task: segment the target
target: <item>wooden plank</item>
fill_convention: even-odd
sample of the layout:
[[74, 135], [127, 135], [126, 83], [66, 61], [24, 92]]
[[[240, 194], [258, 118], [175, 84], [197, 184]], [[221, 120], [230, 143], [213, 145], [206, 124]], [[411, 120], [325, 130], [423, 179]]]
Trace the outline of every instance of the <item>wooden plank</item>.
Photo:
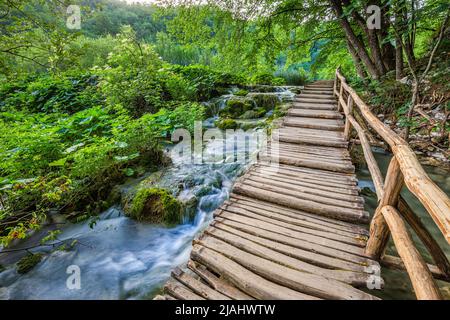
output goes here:
[[250, 233], [241, 231], [238, 229], [221, 222], [215, 222], [211, 225], [216, 229], [219, 229], [236, 235], [244, 239], [247, 239], [276, 251], [284, 254], [320, 267], [332, 270], [344, 270], [362, 273], [368, 273], [371, 265], [375, 267], [379, 266], [377, 262], [367, 261], [365, 265], [322, 254], [306, 250], [299, 248]]
[[323, 190], [317, 191], [297, 185], [284, 182], [277, 181], [268, 176], [268, 178], [251, 176], [252, 175], [245, 175], [239, 179], [239, 182], [255, 186], [264, 188], [268, 186], [267, 190], [275, 191], [279, 188], [281, 188], [285, 194], [292, 195], [305, 199], [327, 204], [332, 204], [343, 207], [364, 209], [364, 199], [361, 197], [357, 197], [349, 195], [344, 195], [326, 191]]
[[166, 283], [164, 287], [164, 291], [176, 298], [182, 300], [205, 300], [205, 299], [191, 291], [190, 289], [181, 283], [172, 278], [170, 278]]
[[223, 204], [221, 208], [234, 213], [239, 213], [243, 210], [256, 214], [262, 215], [271, 218], [298, 226], [300, 226], [320, 231], [332, 232], [336, 234], [356, 239], [367, 239], [360, 234], [344, 230], [342, 230], [335, 225], [317, 223], [317, 220], [313, 221], [307, 217], [301, 217], [300, 219], [298, 215], [294, 216], [287, 214], [280, 214], [273, 211], [267, 210], [263, 207], [259, 208], [248, 206], [239, 202], [232, 201], [234, 202], [228, 202]]
[[363, 223], [368, 221], [369, 216], [367, 212], [357, 209], [343, 208], [316, 202], [309, 200], [299, 199], [295, 197], [270, 191], [264, 190], [250, 186], [238, 183], [233, 187], [233, 192], [244, 195], [286, 206], [290, 208], [307, 211], [328, 217], [330, 217], [344, 221], [351, 222], [356, 222]]
[[[287, 114], [291, 116], [302, 117], [322, 118], [327, 119], [341, 119], [344, 117], [339, 113], [334, 111], [318, 110], [296, 109], [290, 109]], [[307, 102], [309, 101], [305, 101], [303, 102]]]
[[369, 266], [374, 262], [364, 256], [363, 252], [357, 251], [350, 253], [340, 250], [337, 248], [333, 248], [295, 238], [253, 226], [240, 223], [232, 220], [228, 220], [217, 217], [212, 225], [219, 227], [218, 224], [224, 225], [241, 231], [257, 237], [277, 242], [303, 250], [313, 253], [338, 259], [356, 264], [359, 264], [363, 266]]
[[[232, 205], [230, 206], [226, 206], [222, 208], [226, 213], [219, 214], [222, 218], [227, 216], [223, 216], [229, 213], [247, 217], [259, 220], [270, 223], [274, 225], [282, 227], [296, 231], [301, 232], [315, 236], [319, 236], [328, 239], [335, 240], [340, 242], [358, 246], [363, 247], [365, 246], [365, 241], [362, 237], [358, 237], [354, 235], [346, 235], [339, 234], [333, 230], [321, 230], [321, 229], [305, 227], [306, 226], [298, 224], [294, 224], [288, 219], [283, 219], [278, 216], [274, 215], [270, 216], [267, 214], [261, 214], [250, 211], [242, 208], [238, 208]], [[288, 220], [287, 222], [284, 220]]]
[[254, 300], [254, 298], [246, 294], [230, 284], [224, 280], [218, 277], [212, 273], [204, 266], [196, 262], [189, 260], [188, 264], [188, 268], [194, 272], [214, 289], [219, 292], [234, 300]]
[[206, 299], [211, 300], [230, 300], [230, 298], [220, 293], [206, 285], [197, 279], [194, 278], [179, 268], [175, 268], [170, 275], [174, 278], [200, 296]]
[[215, 251], [220, 252], [225, 256], [247, 269], [265, 278], [286, 288], [290, 288], [296, 291], [312, 296], [329, 299], [342, 299], [371, 300], [376, 298], [370, 295], [341, 282], [286, 267], [246, 252], [217, 239], [209, 237], [210, 238], [201, 238], [198, 240], [193, 240], [195, 244], [207, 245], [208, 248], [213, 247]]
[[[210, 227], [205, 230], [206, 234], [225, 242], [228, 244], [247, 252], [271, 261], [297, 270], [315, 274], [324, 277], [344, 282], [358, 287], [366, 286], [370, 278], [370, 274], [358, 272], [339, 270], [330, 270], [311, 264], [305, 262], [300, 259], [295, 258], [292, 254], [281, 253], [268, 247], [247, 239], [248, 237], [244, 235], [236, 235], [236, 232], [229, 232], [226, 230]], [[218, 251], [227, 256], [227, 250], [218, 250], [219, 248], [212, 243], [210, 247], [214, 250]], [[203, 237], [199, 242], [204, 246], [209, 247], [208, 242], [208, 238]]]
[[[330, 228], [342, 230], [347, 232], [366, 236], [369, 234], [367, 229], [358, 225], [316, 215], [312, 213], [293, 209], [281, 206], [264, 201], [250, 198], [232, 193], [229, 202], [243, 207], [250, 210], [251, 209], [264, 210], [283, 215], [312, 222], [317, 225], [329, 226]], [[223, 204], [228, 206], [228, 203]]]
[[297, 231], [276, 225], [271, 224], [267, 222], [261, 220], [238, 215], [232, 213], [225, 210], [216, 210], [214, 213], [215, 217], [220, 217], [221, 219], [230, 220], [242, 224], [253, 226], [263, 230], [274, 232], [282, 235], [327, 247], [332, 248], [349, 253], [357, 253], [361, 254], [363, 251], [362, 247], [348, 244], [342, 242], [313, 235], [308, 233]]
[[271, 282], [241, 266], [241, 265], [215, 251], [194, 243], [191, 255], [192, 259], [206, 266], [215, 272], [220, 274], [234, 285], [244, 292], [258, 299], [267, 300], [315, 300], [319, 298], [304, 294], [281, 285]]

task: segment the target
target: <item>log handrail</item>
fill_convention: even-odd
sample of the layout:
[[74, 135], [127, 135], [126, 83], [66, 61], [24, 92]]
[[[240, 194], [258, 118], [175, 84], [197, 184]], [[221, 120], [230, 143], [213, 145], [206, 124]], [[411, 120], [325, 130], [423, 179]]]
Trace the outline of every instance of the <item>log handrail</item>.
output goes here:
[[[388, 143], [399, 165], [404, 177], [404, 182], [407, 187], [419, 200], [424, 206], [444, 236], [447, 242], [450, 243], [450, 200], [447, 196], [429, 177], [425, 172], [414, 153], [409, 146], [410, 145], [386, 125], [379, 120], [370, 110], [369, 106], [361, 99], [354, 89], [348, 85], [343, 75], [337, 69], [336, 74], [336, 82], [340, 83], [340, 87], [343, 87], [343, 91], [352, 96], [353, 102], [369, 125], [384, 141]], [[346, 102], [342, 99], [339, 104], [346, 106]], [[339, 92], [336, 88], [335, 93], [340, 100]]]
[[[450, 243], [450, 198], [428, 177], [408, 143], [382, 122], [371, 112], [369, 107], [350, 86], [338, 68], [336, 72], [334, 87], [333, 91], [338, 101], [338, 111], [344, 110], [345, 118], [345, 136], [349, 139], [352, 129], [355, 129], [360, 141], [368, 168], [373, 180], [379, 203], [371, 222], [370, 229], [370, 235], [366, 248], [366, 255], [383, 262], [385, 249], [391, 234], [401, 259], [402, 263], [395, 262], [397, 268], [403, 268], [407, 270], [416, 293], [418, 299], [441, 299], [439, 291], [433, 279], [433, 275], [445, 280], [450, 279], [450, 263], [442, 249], [426, 229], [420, 219], [414, 213], [399, 193], [404, 184], [411, 192], [421, 202], [440, 230], [448, 243]], [[393, 155], [388, 170], [385, 182], [372, 152], [371, 145], [366, 135], [367, 130], [366, 121], [369, 128], [373, 130], [389, 145]], [[427, 265], [415, 247], [406, 229], [403, 219], [410, 225], [430, 253], [436, 265]], [[358, 114], [360, 112], [363, 118], [354, 119]], [[391, 265], [395, 258], [389, 260]]]

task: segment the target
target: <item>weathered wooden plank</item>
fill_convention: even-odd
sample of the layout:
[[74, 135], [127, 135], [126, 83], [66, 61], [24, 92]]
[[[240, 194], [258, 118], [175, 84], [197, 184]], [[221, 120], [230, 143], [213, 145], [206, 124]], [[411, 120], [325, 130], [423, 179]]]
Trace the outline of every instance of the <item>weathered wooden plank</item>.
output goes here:
[[346, 208], [355, 208], [364, 209], [364, 201], [362, 197], [357, 197], [349, 195], [344, 195], [336, 193], [324, 191], [325, 190], [318, 191], [314, 191], [314, 189], [310, 189], [293, 184], [277, 181], [268, 177], [269, 178], [250, 176], [252, 175], [247, 175], [240, 178], [239, 182], [257, 187], [266, 188], [266, 190], [277, 191], [278, 188], [282, 190], [286, 194], [296, 196], [300, 198], [314, 201], [327, 204], [330, 204]]
[[170, 278], [166, 283], [164, 287], [164, 291], [176, 298], [182, 300], [205, 300], [205, 299], [193, 292], [187, 287], [181, 283], [172, 278]]
[[259, 275], [273, 282], [288, 288], [313, 296], [330, 299], [367, 299], [371, 300], [376, 298], [370, 295], [341, 282], [331, 279], [324, 278], [324, 277], [286, 267], [268, 260], [246, 252], [215, 238], [205, 237], [193, 241], [196, 245], [197, 243], [209, 248], [213, 247], [215, 251], [219, 252], [230, 259]]
[[[335, 119], [343, 119], [343, 116], [339, 113], [335, 111], [319, 110], [297, 109], [291, 109], [287, 112], [289, 116], [302, 117], [314, 118]], [[312, 102], [307, 100], [310, 100], [308, 99], [301, 99], [303, 100], [298, 100], [296, 101], [303, 102]]]
[[291, 196], [261, 189], [239, 183], [236, 183], [233, 189], [233, 192], [244, 195], [286, 206], [290, 208], [307, 211], [328, 217], [330, 217], [349, 222], [357, 222], [362, 223], [367, 222], [369, 216], [367, 212], [359, 209], [343, 208], [321, 203], [315, 202], [314, 201], [301, 199]]
[[261, 220], [238, 215], [232, 213], [225, 210], [216, 210], [214, 215], [223, 219], [230, 220], [241, 224], [245, 224], [259, 228], [265, 230], [277, 233], [293, 238], [324, 246], [331, 248], [335, 248], [342, 251], [349, 253], [359, 253], [363, 252], [362, 247], [348, 244], [338, 241], [295, 230], [290, 229], [269, 223]]
[[[297, 270], [315, 274], [323, 277], [337, 280], [356, 286], [362, 286], [367, 285], [370, 275], [366, 273], [349, 271], [325, 269], [305, 262], [300, 259], [294, 258], [293, 255], [281, 253], [270, 248], [249, 240], [245, 236], [237, 235], [234, 233], [227, 232], [226, 230], [210, 227], [205, 230], [206, 234], [225, 242], [237, 248], [271, 261]], [[208, 238], [203, 237], [200, 243], [208, 248]], [[212, 249], [217, 251], [218, 248], [212, 245]], [[226, 251], [220, 253], [226, 254]]]
[[330, 218], [317, 215], [313, 213], [308, 212], [290, 208], [282, 206], [262, 200], [260, 200], [233, 193], [230, 196], [230, 201], [239, 203], [241, 205], [249, 206], [254, 207], [259, 209], [262, 208], [281, 214], [287, 215], [291, 215], [297, 217], [301, 220], [304, 216], [318, 224], [328, 225], [334, 228], [340, 228], [343, 230], [347, 230], [350, 232], [365, 235], [369, 234], [367, 229], [361, 226], [355, 224], [342, 221]]
[[219, 292], [234, 300], [254, 300], [254, 298], [241, 291], [224, 280], [218, 277], [209, 271], [205, 266], [191, 260], [188, 263], [188, 268], [194, 272], [214, 289]]
[[222, 205], [221, 208], [231, 212], [238, 214], [242, 212], [245, 216], [245, 212], [249, 212], [278, 220], [295, 226], [299, 226], [315, 230], [335, 233], [335, 234], [352, 238], [360, 240], [360, 239], [364, 240], [366, 237], [356, 233], [341, 230], [334, 225], [333, 226], [316, 223], [319, 221], [310, 222], [307, 218], [301, 219], [297, 216], [293, 217], [287, 214], [280, 214], [273, 211], [267, 210], [263, 208], [257, 208], [240, 204], [239, 202], [227, 202]]
[[253, 226], [241, 223], [231, 220], [224, 219], [217, 217], [212, 225], [218, 226], [218, 224], [225, 225], [249, 234], [258, 237], [280, 243], [300, 249], [325, 256], [326, 256], [361, 265], [368, 266], [372, 264], [372, 260], [364, 257], [362, 252], [357, 251], [350, 253], [337, 249], [295, 238]]
[[230, 298], [222, 294], [211, 288], [197, 279], [189, 275], [179, 268], [175, 268], [170, 275], [174, 278], [200, 296], [206, 299], [211, 300], [230, 300]]
[[306, 250], [270, 239], [252, 234], [253, 233], [245, 232], [224, 223], [216, 221], [210, 226], [234, 234], [244, 239], [247, 239], [271, 249], [284, 254], [320, 267], [332, 270], [344, 270], [362, 273], [370, 273], [370, 266], [379, 266], [377, 262], [366, 260], [363, 266], [363, 262], [356, 263], [341, 259], [333, 256], [329, 256], [311, 251]]
[[191, 258], [195, 261], [197, 261], [218, 273], [228, 280], [241, 290], [246, 293], [258, 299], [267, 300], [277, 300], [281, 299], [288, 300], [315, 300], [319, 298], [307, 295], [267, 280], [243, 267], [239, 264], [217, 252], [197, 244], [195, 244], [192, 249]]

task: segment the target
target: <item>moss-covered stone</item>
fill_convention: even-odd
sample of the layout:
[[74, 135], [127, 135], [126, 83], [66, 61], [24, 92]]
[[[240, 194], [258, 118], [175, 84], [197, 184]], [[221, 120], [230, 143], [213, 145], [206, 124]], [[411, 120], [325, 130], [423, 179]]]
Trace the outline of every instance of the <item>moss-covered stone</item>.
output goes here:
[[280, 102], [280, 101], [277, 95], [272, 93], [252, 93], [247, 96], [253, 100], [258, 108], [262, 108], [267, 111], [274, 109]]
[[132, 201], [128, 214], [133, 218], [139, 221], [144, 221], [154, 223], [164, 223], [170, 225], [176, 224], [182, 222], [184, 208], [182, 204], [165, 189], [153, 188], [144, 189], [144, 187], [137, 192]]
[[32, 269], [42, 260], [43, 256], [42, 254], [38, 253], [34, 254], [29, 254], [25, 256], [20, 260], [17, 263], [17, 272], [20, 274], [24, 274], [28, 272]]
[[249, 110], [252, 110], [253, 106], [251, 100], [236, 97], [228, 100], [226, 106], [219, 113], [220, 117], [236, 118], [240, 117], [243, 113]]
[[237, 122], [235, 120], [231, 119], [220, 119], [216, 121], [215, 122], [215, 126], [220, 129], [222, 130], [233, 129], [237, 129], [239, 126]]
[[234, 95], [239, 96], [246, 96], [249, 92], [247, 90], [243, 89], [240, 89], [234, 93]]

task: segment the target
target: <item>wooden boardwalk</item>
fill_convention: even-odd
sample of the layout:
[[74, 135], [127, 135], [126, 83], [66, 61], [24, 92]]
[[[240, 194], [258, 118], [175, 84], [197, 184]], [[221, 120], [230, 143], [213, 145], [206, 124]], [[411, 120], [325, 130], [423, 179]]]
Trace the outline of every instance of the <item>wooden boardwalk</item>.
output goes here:
[[331, 82], [317, 82], [306, 87], [304, 91], [296, 97], [292, 107], [280, 126], [278, 135], [273, 137], [278, 139], [279, 167], [272, 166], [265, 160], [272, 159], [271, 147], [259, 156], [261, 161], [250, 168], [235, 184], [230, 198], [214, 214], [214, 221], [194, 242], [187, 270], [175, 269], [164, 288], [164, 293], [155, 299], [376, 299], [366, 287], [373, 280], [371, 273], [379, 267], [378, 262], [368, 259], [364, 253], [368, 235], [369, 214], [364, 210], [364, 199], [358, 194], [357, 181], [347, 147], [348, 143], [343, 134], [344, 128], [343, 115], [338, 112]]

